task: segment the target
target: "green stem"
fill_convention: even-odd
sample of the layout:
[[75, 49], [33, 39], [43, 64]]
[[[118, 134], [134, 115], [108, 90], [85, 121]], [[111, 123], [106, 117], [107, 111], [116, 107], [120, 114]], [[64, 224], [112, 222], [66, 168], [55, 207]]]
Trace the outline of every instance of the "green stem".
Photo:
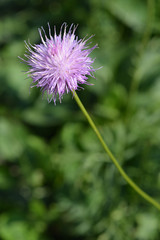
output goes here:
[[[155, 0], [147, 0], [147, 19], [146, 25], [142, 38], [138, 51], [137, 62], [141, 58], [146, 47], [150, 38], [152, 31], [152, 27], [154, 19], [155, 9]], [[138, 74], [137, 73], [136, 69], [135, 69], [132, 80], [129, 92], [128, 101], [127, 105], [126, 112], [130, 109], [130, 104], [132, 100], [132, 98], [134, 94], [137, 90], [139, 86], [140, 82], [140, 79]], [[138, 62], [135, 64], [138, 65]]]
[[144, 32], [144, 34], [142, 40], [140, 52], [140, 54], [143, 52], [150, 38], [150, 36], [152, 32], [152, 28], [154, 20], [155, 6], [155, 0], [147, 0], [147, 12], [148, 10], [147, 17], [146, 28]]
[[131, 187], [142, 197], [147, 201], [153, 205], [158, 209], [160, 210], [160, 204], [147, 194], [135, 184], [132, 180], [125, 172], [111, 152], [106, 144], [103, 139], [101, 135], [93, 121], [89, 115], [81, 101], [78, 96], [76, 92], [74, 91], [73, 90], [73, 95], [78, 105], [83, 113], [87, 119], [90, 125], [96, 134], [101, 144], [108, 155], [118, 170], [122, 176]]

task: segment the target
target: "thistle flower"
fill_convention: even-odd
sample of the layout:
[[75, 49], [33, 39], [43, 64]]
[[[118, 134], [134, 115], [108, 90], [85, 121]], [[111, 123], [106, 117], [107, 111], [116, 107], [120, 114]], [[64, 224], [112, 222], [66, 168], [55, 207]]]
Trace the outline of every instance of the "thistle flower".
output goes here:
[[[38, 44], [31, 45], [25, 41], [25, 46], [27, 49], [25, 56], [27, 60], [21, 59], [29, 65], [30, 69], [27, 73], [28, 73], [28, 77], [31, 77], [33, 81], [30, 87], [40, 87], [43, 95], [46, 90], [48, 99], [49, 102], [53, 100], [55, 104], [57, 95], [59, 96], [60, 103], [64, 93], [76, 90], [83, 87], [79, 85], [84, 84], [92, 85], [87, 82], [88, 76], [94, 77], [93, 72], [97, 71], [92, 66], [94, 59], [89, 58], [89, 54], [98, 46], [96, 45], [90, 48], [88, 41], [92, 36], [87, 39], [81, 39], [79, 40], [75, 33], [77, 26], [72, 24], [67, 33], [67, 26], [65, 22], [61, 27], [59, 35], [57, 35], [55, 26], [54, 29], [54, 38], [51, 34], [51, 29], [48, 23], [49, 31], [49, 39], [47, 36], [43, 28], [39, 29], [39, 33], [41, 38], [42, 43]], [[42, 32], [44, 33], [44, 37], [42, 36]]]

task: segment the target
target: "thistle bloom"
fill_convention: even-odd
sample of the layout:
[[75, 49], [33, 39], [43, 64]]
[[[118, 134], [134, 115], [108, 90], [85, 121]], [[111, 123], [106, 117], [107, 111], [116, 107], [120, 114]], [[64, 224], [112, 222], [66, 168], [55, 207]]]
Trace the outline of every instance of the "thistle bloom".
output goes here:
[[[76, 90], [81, 87], [78, 85], [85, 84], [91, 85], [87, 82], [88, 76], [94, 77], [92, 73], [96, 70], [92, 66], [94, 59], [89, 58], [89, 54], [98, 46], [96, 45], [90, 48], [88, 41], [92, 36], [87, 39], [81, 39], [79, 40], [75, 33], [77, 27], [72, 24], [67, 33], [67, 26], [65, 22], [61, 27], [59, 35], [58, 36], [54, 27], [54, 38], [51, 34], [51, 29], [48, 23], [49, 31], [49, 39], [47, 36], [43, 28], [39, 29], [39, 33], [41, 38], [42, 43], [33, 45], [25, 42], [27, 50], [27, 54], [23, 55], [27, 58], [27, 60], [21, 59], [24, 61], [30, 66], [30, 70], [27, 72], [29, 77], [31, 77], [33, 81], [31, 87], [37, 86], [41, 88], [43, 95], [46, 90], [48, 98], [48, 102], [53, 100], [55, 104], [57, 95], [59, 96], [60, 103], [64, 93]], [[44, 38], [42, 35], [42, 30], [44, 34]]]

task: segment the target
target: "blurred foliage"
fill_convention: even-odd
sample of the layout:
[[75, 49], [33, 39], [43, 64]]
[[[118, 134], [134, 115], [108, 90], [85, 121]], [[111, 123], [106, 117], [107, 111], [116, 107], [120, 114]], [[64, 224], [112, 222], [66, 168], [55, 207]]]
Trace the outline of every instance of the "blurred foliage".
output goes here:
[[106, 155], [87, 122], [70, 95], [64, 96], [63, 103], [56, 106], [52, 103], [48, 104], [46, 99], [42, 100], [39, 90], [33, 89], [29, 92], [30, 80], [25, 80], [24, 72], [28, 67], [20, 63], [18, 56], [23, 56], [25, 50], [23, 40], [30, 39], [31, 43], [37, 43], [41, 40], [36, 29], [42, 25], [47, 31], [47, 21], [51, 26], [56, 25], [58, 30], [63, 22], [79, 24], [77, 33], [81, 39], [86, 35], [96, 34], [91, 42], [99, 44], [99, 49], [95, 50], [92, 56], [96, 57], [95, 68], [104, 67], [96, 72], [96, 80], [90, 79], [94, 86], [85, 87], [85, 91], [79, 92], [80, 98], [93, 117], [104, 138], [121, 164], [132, 179], [149, 194], [160, 202], [160, 92], [160, 0], [141, 1], [137, 0], [116, 0], [112, 1], [96, 0], [81, 1], [69, 0], [0, 0], [0, 164], [0, 240], [49, 240], [53, 239], [96, 240], [159, 240], [160, 232], [160, 213], [138, 196], [124, 181]]

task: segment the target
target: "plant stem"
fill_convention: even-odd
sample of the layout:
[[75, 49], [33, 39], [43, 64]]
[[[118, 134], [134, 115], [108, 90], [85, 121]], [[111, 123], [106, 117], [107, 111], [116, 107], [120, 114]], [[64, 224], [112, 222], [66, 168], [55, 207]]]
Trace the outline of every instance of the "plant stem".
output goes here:
[[141, 55], [144, 50], [145, 49], [148, 42], [150, 38], [151, 32], [152, 34], [152, 29], [154, 20], [155, 8], [155, 0], [147, 0], [147, 12], [148, 10], [147, 17], [146, 27], [145, 29], [141, 43], [140, 54]]
[[104, 141], [99, 131], [91, 118], [85, 108], [78, 96], [76, 92], [74, 91], [73, 90], [73, 95], [78, 105], [83, 113], [87, 119], [90, 125], [96, 134], [101, 144], [108, 155], [118, 170], [122, 176], [131, 187], [143, 198], [151, 204], [155, 206], [156, 208], [160, 210], [160, 204], [146, 193], [133, 182], [131, 178], [127, 175], [114, 156], [110, 150], [109, 149], [107, 145]]
[[134, 70], [132, 79], [129, 91], [127, 107], [126, 108], [127, 118], [128, 116], [128, 112], [130, 108], [130, 104], [132, 101], [133, 96], [136, 92], [138, 89], [140, 82], [140, 78], [137, 71], [138, 66], [139, 62], [139, 61], [143, 55], [144, 52], [146, 48], [149, 41], [150, 37], [152, 33], [152, 28], [154, 19], [155, 11], [155, 0], [147, 0], [147, 11], [146, 24], [140, 45], [138, 49], [138, 53], [136, 63], [135, 70]]

